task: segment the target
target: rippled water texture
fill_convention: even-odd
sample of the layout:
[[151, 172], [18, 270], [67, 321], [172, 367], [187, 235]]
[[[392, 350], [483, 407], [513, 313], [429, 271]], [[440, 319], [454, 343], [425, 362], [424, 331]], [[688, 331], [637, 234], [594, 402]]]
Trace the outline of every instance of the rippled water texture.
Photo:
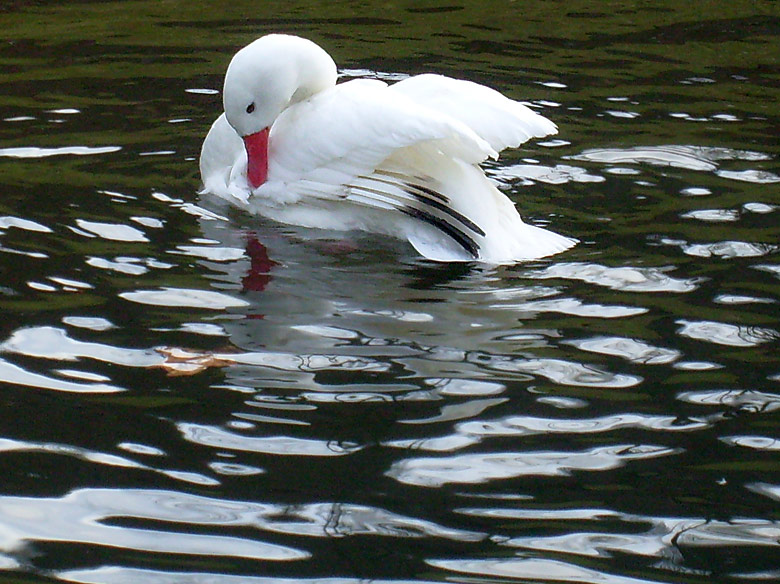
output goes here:
[[[627, 583], [780, 581], [780, 222], [779, 13], [775, 2], [672, 3], [495, 2], [463, 3], [217, 3], [141, 2], [11, 2], [0, 8], [0, 353], [0, 581], [22, 582], [201, 584], [411, 582], [544, 582]], [[407, 245], [377, 237], [290, 228], [241, 214], [200, 196], [197, 156], [208, 126], [219, 112], [222, 75], [232, 52], [263, 32], [295, 32], [316, 39], [336, 57], [343, 77], [395, 78], [431, 70], [490, 84], [556, 121], [561, 133], [490, 163], [488, 173], [517, 203], [526, 220], [581, 239], [580, 246], [548, 260], [501, 268], [423, 262]]]

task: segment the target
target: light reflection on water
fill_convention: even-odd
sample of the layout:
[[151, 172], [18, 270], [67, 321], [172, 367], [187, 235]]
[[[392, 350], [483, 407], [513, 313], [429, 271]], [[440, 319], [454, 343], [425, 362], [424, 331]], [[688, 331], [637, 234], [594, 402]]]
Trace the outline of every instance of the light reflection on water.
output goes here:
[[[248, 23], [240, 2], [216, 21], [189, 2], [177, 6], [175, 22], [151, 5], [129, 10], [120, 3], [29, 8], [0, 15], [15, 36], [0, 52], [8, 77], [0, 103], [0, 309], [0, 380], [4, 394], [0, 448], [0, 569], [22, 578], [98, 583], [477, 582], [706, 582], [717, 576], [740, 582], [779, 579], [778, 380], [778, 149], [768, 46], [778, 46], [770, 21], [759, 15], [703, 16], [674, 5], [628, 21], [627, 11], [594, 14], [588, 5], [552, 15], [529, 3], [521, 17], [506, 3], [412, 8], [387, 5], [356, 23], [352, 9], [333, 2], [326, 21], [274, 13], [261, 23]], [[220, 75], [234, 47], [281, 24], [331, 47], [343, 65], [342, 77], [402, 78], [409, 72], [435, 70], [491, 83], [556, 120], [562, 133], [488, 165], [488, 174], [517, 201], [524, 218], [576, 235], [583, 243], [563, 256], [512, 267], [442, 266], [423, 261], [400, 243], [364, 235], [309, 231], [253, 219], [197, 195], [197, 148], [219, 105]], [[101, 27], [139, 18], [120, 40]]]

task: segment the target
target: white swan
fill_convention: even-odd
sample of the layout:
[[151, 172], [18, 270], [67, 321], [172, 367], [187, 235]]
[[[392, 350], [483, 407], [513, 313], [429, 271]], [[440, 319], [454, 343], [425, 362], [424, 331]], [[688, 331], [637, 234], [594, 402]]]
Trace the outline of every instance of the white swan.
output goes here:
[[214, 122], [203, 144], [199, 165], [205, 193], [213, 193], [249, 210], [282, 222], [309, 227], [345, 230], [357, 229], [406, 239], [425, 257], [441, 261], [480, 261], [499, 264], [548, 256], [571, 247], [577, 241], [522, 222], [512, 202], [490, 182], [478, 164], [507, 147], [516, 147], [530, 138], [557, 133], [554, 123], [485, 86], [432, 74], [411, 77], [389, 86], [380, 80], [357, 79], [336, 85], [337, 69], [329, 54], [312, 42], [295, 36], [275, 34], [261, 37], [235, 54], [226, 72], [223, 94], [224, 113]]

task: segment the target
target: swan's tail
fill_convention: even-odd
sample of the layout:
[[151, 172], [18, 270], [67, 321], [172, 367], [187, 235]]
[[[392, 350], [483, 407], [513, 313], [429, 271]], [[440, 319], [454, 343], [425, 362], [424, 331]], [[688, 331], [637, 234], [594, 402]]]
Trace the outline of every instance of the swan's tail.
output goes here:
[[538, 259], [554, 255], [569, 249], [578, 243], [577, 239], [563, 236], [543, 228], [524, 223], [507, 198], [503, 216], [490, 222], [482, 222], [485, 227], [483, 234], [471, 232], [466, 236], [471, 245], [464, 245], [462, 238], [454, 239], [450, 230], [443, 232], [428, 225], [408, 232], [407, 239], [420, 254], [435, 261], [476, 261], [492, 264], [509, 264]]
[[494, 264], [508, 264], [547, 257], [565, 251], [579, 242], [575, 239], [560, 235], [546, 229], [524, 223], [511, 200], [497, 189], [477, 166], [439, 157], [437, 168], [432, 168], [431, 174], [438, 173], [439, 177], [430, 179], [425, 191], [437, 195], [437, 200], [415, 215], [416, 220], [404, 230], [404, 235], [421, 255], [437, 261], [477, 261]]
[[523, 245], [528, 251], [530, 257], [525, 259], [534, 259], [546, 257], [560, 253], [574, 246], [578, 243], [577, 239], [561, 235], [543, 228], [531, 225], [524, 224], [524, 228], [527, 232], [529, 243], [525, 243], [526, 237], [523, 237]]

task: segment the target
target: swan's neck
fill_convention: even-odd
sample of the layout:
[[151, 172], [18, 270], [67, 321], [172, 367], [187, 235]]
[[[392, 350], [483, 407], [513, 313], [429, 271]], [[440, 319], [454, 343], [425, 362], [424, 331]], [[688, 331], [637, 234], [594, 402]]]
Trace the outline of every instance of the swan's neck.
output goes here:
[[297, 72], [294, 90], [290, 96], [288, 106], [305, 100], [322, 91], [335, 85], [336, 79], [336, 70], [335, 65], [331, 58], [321, 50], [297, 55], [295, 66]]

